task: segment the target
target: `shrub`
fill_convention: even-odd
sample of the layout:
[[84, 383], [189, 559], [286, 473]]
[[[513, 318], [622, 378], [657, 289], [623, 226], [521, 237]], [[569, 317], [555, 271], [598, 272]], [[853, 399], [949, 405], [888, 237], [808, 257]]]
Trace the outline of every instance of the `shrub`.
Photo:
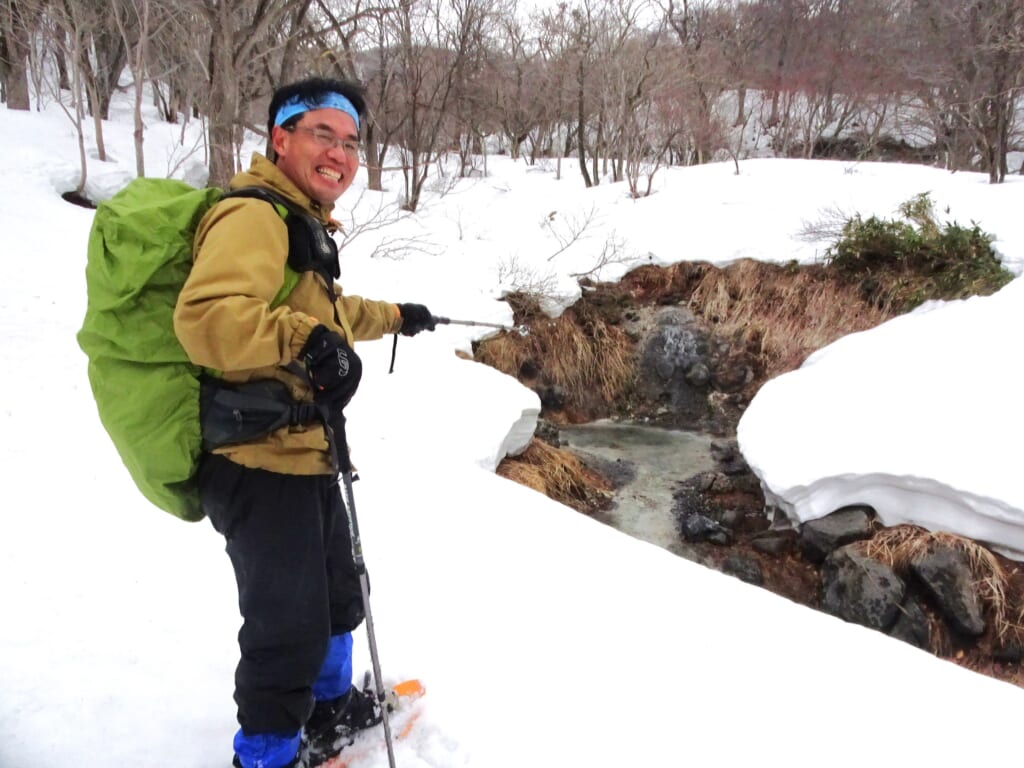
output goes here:
[[993, 293], [1010, 281], [1013, 276], [1001, 264], [992, 246], [993, 237], [974, 223], [968, 228], [954, 223], [940, 225], [935, 218], [933, 204], [926, 192], [902, 204], [898, 210], [904, 220], [884, 220], [873, 216], [866, 219], [856, 216], [847, 221], [838, 240], [826, 253], [826, 262], [841, 275], [860, 282], [864, 298], [877, 306], [889, 308], [896, 312], [905, 312], [930, 299], [956, 299]]

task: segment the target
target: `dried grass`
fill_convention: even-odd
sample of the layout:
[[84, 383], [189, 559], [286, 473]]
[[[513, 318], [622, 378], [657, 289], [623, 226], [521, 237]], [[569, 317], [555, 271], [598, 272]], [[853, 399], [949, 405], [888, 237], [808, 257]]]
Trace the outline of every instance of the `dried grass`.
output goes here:
[[545, 384], [562, 388], [571, 402], [583, 402], [594, 392], [608, 405], [615, 402], [631, 389], [635, 376], [632, 343], [623, 331], [598, 319], [591, 320], [581, 327], [569, 312], [556, 319], [535, 322], [526, 337], [505, 334], [482, 342], [477, 351], [477, 360], [518, 378], [532, 378], [523, 367], [530, 363], [542, 372]]
[[743, 259], [723, 270], [708, 269], [697, 284], [690, 299], [691, 308], [716, 327], [719, 332], [758, 354], [763, 359], [766, 374], [770, 377], [799, 366], [810, 353], [847, 334], [876, 326], [890, 317], [890, 313], [865, 303], [858, 294], [856, 288], [827, 278], [821, 270], [787, 268]]
[[541, 440], [533, 439], [525, 451], [518, 456], [506, 459], [498, 467], [497, 474], [532, 489], [579, 511], [587, 512], [592, 511], [610, 498], [611, 488], [606, 480], [584, 466], [576, 456], [567, 451], [555, 447]]
[[1010, 633], [1020, 635], [1024, 630], [1021, 621], [1021, 612], [1011, 618], [1011, 600], [1009, 596], [1009, 578], [996, 556], [990, 551], [975, 541], [946, 532], [931, 532], [916, 526], [902, 525], [883, 529], [864, 545], [865, 554], [888, 564], [898, 573], [906, 573], [913, 564], [919, 561], [931, 550], [939, 546], [959, 549], [965, 554], [979, 597], [991, 616], [996, 637], [1003, 641]]
[[645, 265], [632, 270], [628, 277], [629, 283], [634, 290], [642, 294], [662, 295], [669, 292], [673, 286], [675, 267], [661, 267], [649, 265]]

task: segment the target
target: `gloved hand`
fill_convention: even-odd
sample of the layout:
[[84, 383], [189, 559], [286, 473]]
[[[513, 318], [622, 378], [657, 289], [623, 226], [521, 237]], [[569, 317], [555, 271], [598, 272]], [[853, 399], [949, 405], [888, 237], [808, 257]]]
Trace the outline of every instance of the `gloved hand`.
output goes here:
[[358, 388], [362, 372], [362, 364], [355, 352], [339, 334], [319, 323], [312, 331], [300, 354], [305, 366], [311, 382], [315, 403], [330, 405], [332, 410], [339, 410], [347, 405]]
[[399, 332], [405, 336], [413, 336], [424, 330], [435, 331], [436, 323], [428, 308], [421, 304], [406, 303], [398, 305], [403, 322]]

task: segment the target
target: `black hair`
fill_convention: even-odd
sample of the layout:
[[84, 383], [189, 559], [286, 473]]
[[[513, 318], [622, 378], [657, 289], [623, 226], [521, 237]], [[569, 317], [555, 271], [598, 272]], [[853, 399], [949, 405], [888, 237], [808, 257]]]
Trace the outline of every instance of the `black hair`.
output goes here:
[[[328, 93], [340, 94], [350, 101], [358, 114], [362, 123], [366, 111], [365, 88], [356, 81], [315, 77], [311, 77], [282, 86], [274, 90], [268, 109], [268, 156], [272, 161], [276, 160], [270, 139], [276, 115], [284, 103], [297, 97], [308, 106], [314, 109], [321, 98]], [[295, 125], [301, 117], [300, 113], [283, 122], [282, 127], [288, 129]]]
[[355, 81], [340, 80], [317, 77], [313, 77], [282, 86], [274, 91], [268, 109], [268, 134], [273, 128], [276, 114], [284, 103], [297, 97], [309, 107], [314, 108], [322, 96], [328, 93], [336, 93], [342, 95], [351, 102], [361, 119], [365, 116], [366, 104], [363, 86]]

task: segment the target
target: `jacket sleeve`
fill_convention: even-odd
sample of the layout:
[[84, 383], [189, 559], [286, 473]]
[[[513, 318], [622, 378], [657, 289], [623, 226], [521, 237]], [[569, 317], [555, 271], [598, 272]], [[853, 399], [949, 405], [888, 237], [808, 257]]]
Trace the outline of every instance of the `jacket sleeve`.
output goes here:
[[[346, 296], [342, 294], [339, 300], [341, 309], [351, 328], [353, 339], [359, 341], [376, 340], [387, 334], [396, 332], [401, 328], [402, 321], [398, 306], [389, 302], [369, 300], [356, 296]], [[340, 286], [336, 286], [336, 290], [340, 290]]]
[[286, 364], [297, 357], [317, 321], [284, 305], [272, 310], [271, 303], [283, 285], [288, 255], [288, 233], [284, 221], [267, 202], [250, 199], [227, 199], [215, 205], [201, 221], [196, 235], [193, 267], [179, 296], [174, 315], [175, 333], [189, 357], [195, 364], [223, 371], [239, 371]]

